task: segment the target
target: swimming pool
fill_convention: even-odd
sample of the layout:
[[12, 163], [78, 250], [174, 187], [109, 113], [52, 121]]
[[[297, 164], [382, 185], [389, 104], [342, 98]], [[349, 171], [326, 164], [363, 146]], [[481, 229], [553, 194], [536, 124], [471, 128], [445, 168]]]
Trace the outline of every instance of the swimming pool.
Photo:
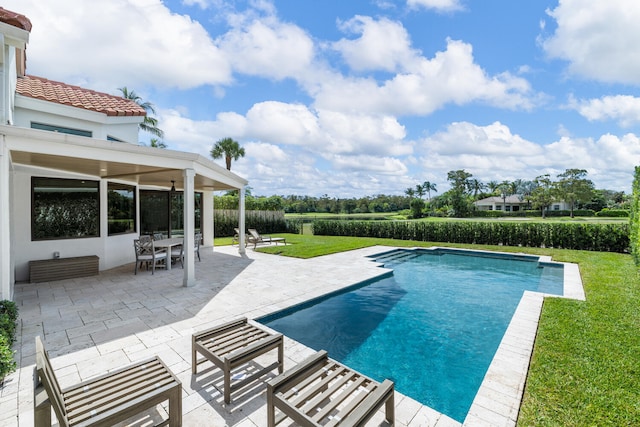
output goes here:
[[562, 295], [563, 270], [561, 264], [539, 263], [537, 257], [483, 253], [439, 249], [435, 250], [401, 250], [388, 253], [375, 259], [394, 269], [393, 273], [259, 319], [262, 323], [314, 349], [326, 349], [333, 358], [378, 380], [388, 378], [394, 380], [398, 391], [459, 421], [463, 421], [524, 290]]

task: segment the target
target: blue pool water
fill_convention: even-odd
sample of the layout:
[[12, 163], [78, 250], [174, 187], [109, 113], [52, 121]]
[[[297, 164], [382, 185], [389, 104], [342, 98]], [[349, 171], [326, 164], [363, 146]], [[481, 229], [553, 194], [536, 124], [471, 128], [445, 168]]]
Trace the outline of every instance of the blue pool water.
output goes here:
[[[563, 267], [552, 264], [541, 264], [533, 257], [490, 256], [451, 250], [401, 250], [387, 256], [386, 266], [394, 269], [392, 273], [375, 280], [356, 285], [340, 292], [258, 319], [262, 323], [316, 350], [326, 349], [331, 357], [379, 381], [388, 378], [394, 381], [396, 390], [459, 421], [463, 421], [519, 302], [525, 290], [563, 294]], [[402, 259], [395, 256], [402, 252]]]

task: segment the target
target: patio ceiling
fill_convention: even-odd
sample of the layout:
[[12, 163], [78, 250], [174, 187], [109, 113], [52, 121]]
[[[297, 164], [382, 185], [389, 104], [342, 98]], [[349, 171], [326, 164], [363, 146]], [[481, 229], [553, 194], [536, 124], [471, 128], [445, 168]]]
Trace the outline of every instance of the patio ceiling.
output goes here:
[[105, 141], [43, 131], [2, 126], [1, 132], [7, 136], [15, 136], [6, 139], [13, 165], [17, 164], [99, 177], [105, 179], [115, 179], [135, 182], [141, 186], [153, 186], [170, 188], [173, 180], [177, 189], [183, 189], [183, 169], [195, 169], [194, 190], [226, 190], [243, 188], [247, 181], [200, 155], [157, 148], [138, 146], [125, 143]]

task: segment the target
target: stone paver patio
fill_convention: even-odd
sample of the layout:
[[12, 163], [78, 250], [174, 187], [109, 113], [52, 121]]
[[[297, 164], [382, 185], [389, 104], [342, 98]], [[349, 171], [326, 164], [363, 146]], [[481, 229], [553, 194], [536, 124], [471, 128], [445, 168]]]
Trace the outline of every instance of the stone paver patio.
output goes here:
[[[265, 254], [248, 249], [246, 256], [240, 256], [236, 247], [201, 248], [202, 262], [196, 262], [196, 285], [186, 288], [181, 286], [183, 270], [178, 268], [133, 274], [133, 264], [102, 272], [99, 276], [37, 284], [15, 284], [15, 299], [19, 307], [19, 321], [15, 355], [19, 369], [8, 377], [0, 391], [0, 426], [33, 426], [33, 374], [36, 334], [43, 338], [62, 388], [157, 353], [183, 383], [183, 426], [266, 426], [266, 399], [264, 382], [258, 382], [235, 394], [231, 404], [225, 405], [218, 387], [222, 379], [221, 373], [213, 368], [204, 370], [193, 377], [191, 373], [191, 333], [243, 316], [253, 319], [347, 286], [375, 277], [388, 271], [366, 257], [391, 249], [378, 246], [305, 260]], [[525, 295], [513, 320], [464, 425], [515, 425], [516, 418], [540, 311], [542, 295]], [[458, 422], [396, 392], [396, 425], [401, 426], [461, 426]], [[311, 349], [285, 338], [285, 370], [313, 353]], [[131, 425], [147, 425], [166, 416], [166, 407], [160, 404], [155, 410], [133, 420]], [[580, 280], [576, 269], [569, 268], [570, 280]], [[379, 412], [373, 423], [384, 425], [383, 414]], [[580, 298], [581, 282], [577, 294], [571, 296]]]

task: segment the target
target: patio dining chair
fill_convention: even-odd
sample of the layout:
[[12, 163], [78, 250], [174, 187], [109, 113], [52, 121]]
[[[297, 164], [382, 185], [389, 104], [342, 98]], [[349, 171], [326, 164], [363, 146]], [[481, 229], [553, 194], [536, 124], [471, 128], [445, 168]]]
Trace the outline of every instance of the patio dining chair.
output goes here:
[[[181, 264], [182, 268], [184, 268], [184, 245], [180, 245], [172, 248], [170, 256], [172, 261], [179, 260]], [[202, 233], [196, 233], [194, 237], [194, 252], [197, 256], [199, 261], [201, 261], [199, 250], [200, 248], [200, 243], [202, 239]]]
[[156, 263], [167, 262], [167, 253], [165, 249], [155, 249], [153, 239], [142, 239], [142, 235], [140, 239], [134, 239], [134, 245], [136, 260], [134, 274], [136, 274], [139, 267], [141, 268], [143, 263], [146, 264], [148, 270], [149, 263], [151, 263], [152, 271], [154, 275]]

